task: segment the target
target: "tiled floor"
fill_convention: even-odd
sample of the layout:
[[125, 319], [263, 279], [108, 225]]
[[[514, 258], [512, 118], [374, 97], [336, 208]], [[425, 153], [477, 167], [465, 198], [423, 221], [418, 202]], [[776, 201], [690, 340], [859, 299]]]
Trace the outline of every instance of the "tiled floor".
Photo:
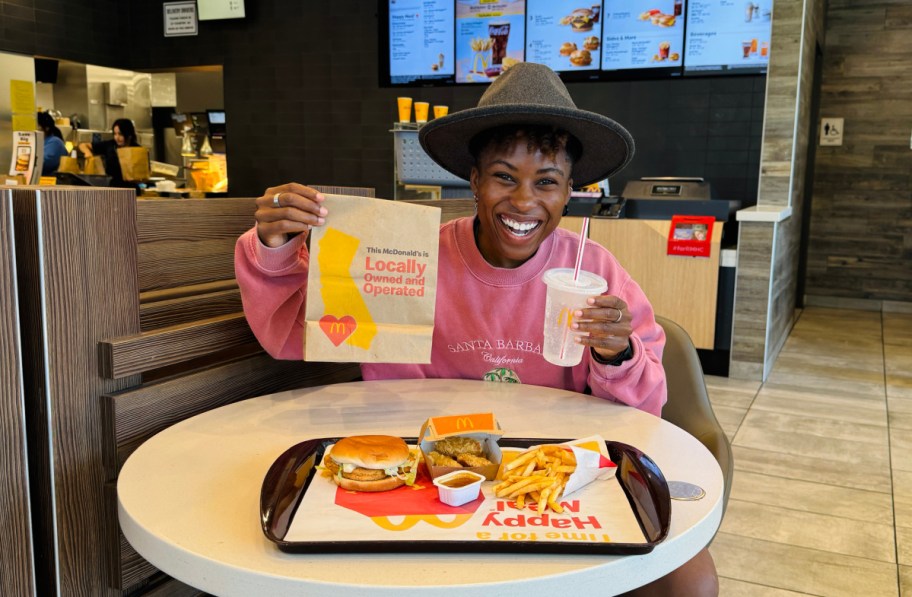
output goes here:
[[711, 549], [720, 576], [722, 596], [912, 596], [912, 314], [871, 312], [814, 307], [803, 310], [766, 383], [708, 376], [707, 383], [717, 415], [733, 443], [735, 474], [728, 510]]

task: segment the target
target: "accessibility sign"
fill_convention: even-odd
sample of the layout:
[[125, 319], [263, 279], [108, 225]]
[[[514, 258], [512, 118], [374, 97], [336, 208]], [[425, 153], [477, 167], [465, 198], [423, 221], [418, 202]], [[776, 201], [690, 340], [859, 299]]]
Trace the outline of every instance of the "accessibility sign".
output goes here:
[[844, 118], [839, 118], [825, 117], [821, 119], [820, 130], [820, 139], [819, 144], [822, 146], [841, 146], [843, 143], [843, 134]]

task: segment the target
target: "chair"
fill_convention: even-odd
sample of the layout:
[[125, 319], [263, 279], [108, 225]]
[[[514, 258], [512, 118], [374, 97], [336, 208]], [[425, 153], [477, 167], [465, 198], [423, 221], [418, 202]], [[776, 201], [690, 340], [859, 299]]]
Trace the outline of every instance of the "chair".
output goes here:
[[667, 318], [656, 316], [656, 321], [665, 330], [666, 342], [662, 360], [666, 375], [669, 399], [662, 410], [662, 418], [683, 429], [699, 440], [715, 457], [722, 471], [724, 480], [723, 515], [730, 495], [734, 463], [730, 442], [715, 415], [710, 401], [697, 351], [688, 334], [682, 327]]

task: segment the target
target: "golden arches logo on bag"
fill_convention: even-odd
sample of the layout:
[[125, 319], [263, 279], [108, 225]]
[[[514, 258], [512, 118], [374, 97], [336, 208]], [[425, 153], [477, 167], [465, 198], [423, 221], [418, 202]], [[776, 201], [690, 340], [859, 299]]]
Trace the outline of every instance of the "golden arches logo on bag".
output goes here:
[[371, 517], [371, 520], [381, 528], [390, 531], [405, 531], [411, 529], [420, 522], [424, 522], [437, 528], [446, 529], [458, 528], [467, 522], [472, 516], [472, 514], [458, 514], [454, 516], [452, 520], [443, 520], [438, 515], [430, 514], [422, 514], [418, 515], [405, 515], [400, 522], [394, 522], [387, 516], [379, 516]]

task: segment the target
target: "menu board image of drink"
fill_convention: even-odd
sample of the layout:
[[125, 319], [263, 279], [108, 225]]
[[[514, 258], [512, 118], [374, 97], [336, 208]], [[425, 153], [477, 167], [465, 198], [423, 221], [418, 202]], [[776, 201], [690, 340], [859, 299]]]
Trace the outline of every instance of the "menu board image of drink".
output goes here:
[[525, 17], [525, 2], [521, 0], [493, 1], [487, 0], [458, 0], [456, 4], [456, 75], [456, 83], [489, 83], [512, 65], [524, 61]]
[[451, 0], [389, 0], [389, 76], [391, 84], [406, 84], [414, 81], [447, 79], [451, 82], [455, 71], [454, 52], [454, 6]]
[[603, 71], [627, 71], [635, 69], [664, 70], [670, 74], [680, 74], [683, 53], [684, 27], [683, 0], [627, 0], [619, 2], [613, 1], [606, 2], [602, 13], [603, 31], [601, 67]]
[[601, 58], [601, 27], [600, 16], [602, 8], [601, 0], [594, 3], [583, 0], [527, 0], [526, 7], [527, 16], [526, 47], [526, 61], [544, 64], [558, 72], [577, 71], [598, 71]]
[[685, 74], [706, 74], [730, 72], [747, 73], [766, 73], [769, 59], [769, 45], [773, 5], [772, 0], [689, 0], [687, 9], [688, 27], [685, 48]]

